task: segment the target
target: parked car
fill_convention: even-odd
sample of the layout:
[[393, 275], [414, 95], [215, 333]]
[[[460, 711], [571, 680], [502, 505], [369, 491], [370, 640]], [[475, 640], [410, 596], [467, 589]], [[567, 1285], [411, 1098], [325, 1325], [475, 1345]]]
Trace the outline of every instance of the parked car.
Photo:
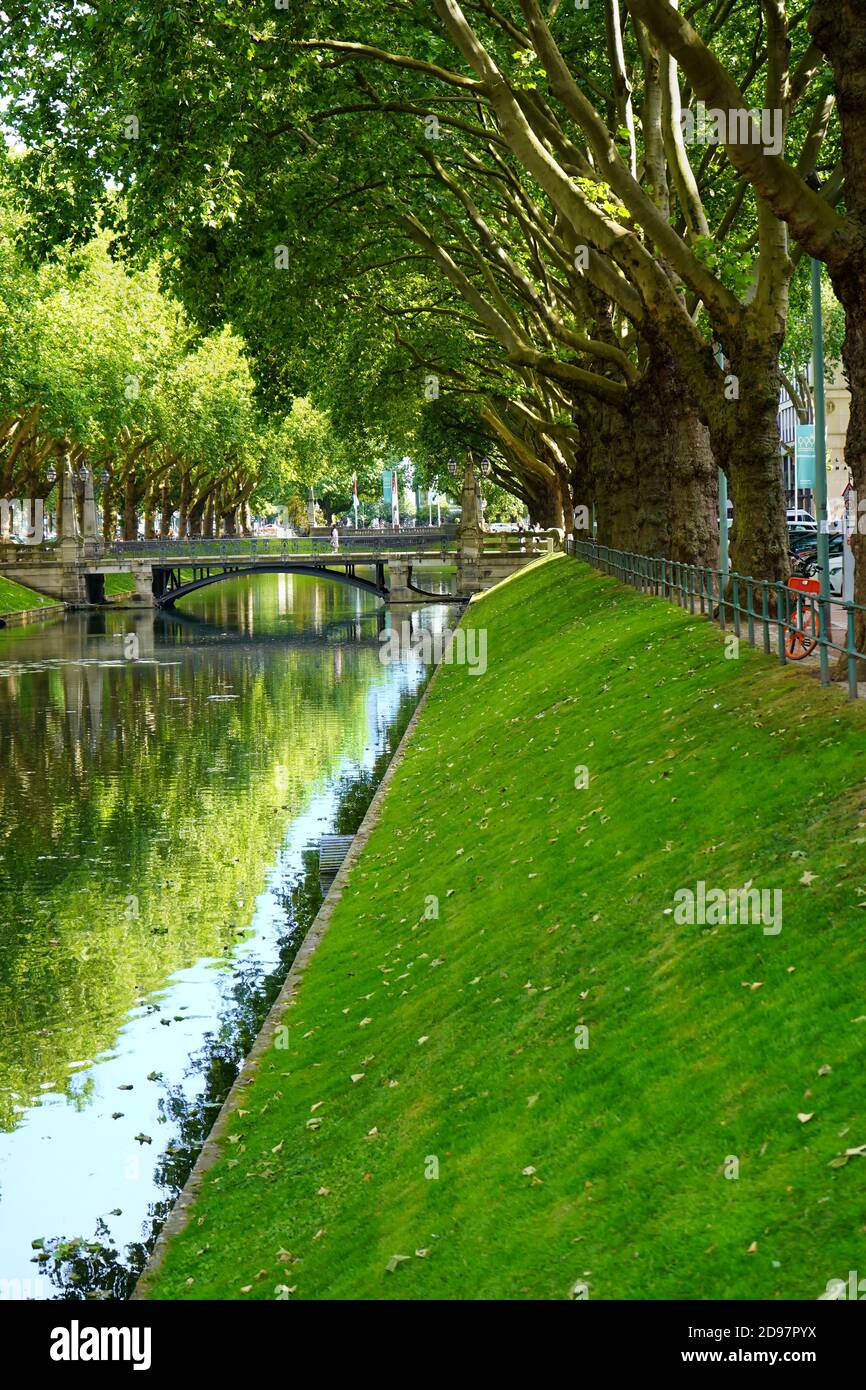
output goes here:
[[788, 509], [786, 514], [788, 527], [796, 526], [799, 527], [810, 527], [814, 530], [817, 530], [817, 524], [813, 515], [805, 509], [795, 509]]
[[817, 541], [817, 528], [798, 525], [788, 527], [788, 542], [790, 551], [796, 553], [802, 550], [815, 549]]
[[[831, 596], [841, 597], [843, 584], [843, 563], [845, 538], [837, 533], [829, 536], [829, 581]], [[805, 532], [789, 541], [791, 555], [798, 560], [813, 560], [817, 558], [817, 533]]]

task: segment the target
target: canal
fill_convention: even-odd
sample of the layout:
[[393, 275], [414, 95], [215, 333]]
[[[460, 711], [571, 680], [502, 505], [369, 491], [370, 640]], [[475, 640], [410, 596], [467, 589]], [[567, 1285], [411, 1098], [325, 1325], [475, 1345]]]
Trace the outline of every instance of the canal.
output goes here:
[[[413, 653], [383, 665], [380, 632], [391, 617], [366, 594], [325, 581], [281, 575], [228, 582], [189, 597], [175, 613], [104, 611], [71, 614], [56, 624], [0, 633], [0, 1298], [125, 1298], [322, 899], [315, 847], [323, 833], [355, 831], [429, 674]], [[455, 608], [438, 603], [415, 611], [412, 624], [435, 633], [454, 623]]]

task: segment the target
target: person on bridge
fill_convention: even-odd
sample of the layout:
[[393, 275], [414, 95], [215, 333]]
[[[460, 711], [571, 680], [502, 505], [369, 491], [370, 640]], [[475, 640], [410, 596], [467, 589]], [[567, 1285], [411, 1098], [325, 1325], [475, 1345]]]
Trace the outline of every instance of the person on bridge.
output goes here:
[[335, 554], [339, 549], [339, 533], [336, 521], [332, 523], [330, 535], [332, 549]]

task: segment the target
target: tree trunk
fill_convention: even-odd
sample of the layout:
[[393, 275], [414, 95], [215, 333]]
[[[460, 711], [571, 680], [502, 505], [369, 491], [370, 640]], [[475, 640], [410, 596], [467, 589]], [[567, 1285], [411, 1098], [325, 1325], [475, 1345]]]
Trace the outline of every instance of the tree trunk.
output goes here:
[[171, 527], [171, 521], [173, 510], [171, 503], [169, 488], [165, 485], [161, 491], [160, 537], [164, 538], [168, 538]]
[[[116, 533], [117, 517], [115, 497], [113, 489], [113, 480], [109, 479], [104, 487], [102, 499], [103, 515], [103, 523], [102, 528], [104, 541], [107, 545], [114, 541]], [[59, 521], [60, 499], [62, 492], [62, 488], [58, 483], [58, 527]]]
[[670, 558], [692, 565], [716, 568], [719, 562], [719, 512], [718, 471], [707, 428], [700, 420], [694, 410], [687, 410], [672, 420], [671, 439], [671, 531]]
[[198, 498], [189, 510], [189, 537], [200, 538], [202, 534], [202, 522], [205, 503], [203, 498]]
[[[639, 393], [635, 417], [638, 430], [645, 419], [652, 419], [664, 470], [668, 475], [661, 486], [667, 486], [668, 536], [667, 555], [673, 560], [693, 565], [716, 567], [719, 552], [718, 472], [707, 428], [700, 419], [696, 403], [672, 350], [660, 338], [651, 342], [650, 371]], [[641, 489], [642, 505], [646, 505], [645, 489]]]
[[235, 537], [237, 534], [237, 509], [229, 509], [221, 513], [222, 533], [225, 537]]
[[186, 539], [189, 533], [189, 509], [192, 498], [191, 487], [188, 476], [184, 475], [182, 480], [178, 535], [180, 539]]
[[126, 479], [124, 498], [123, 527], [123, 539], [129, 541], [138, 539], [137, 495], [135, 475], [132, 471]]
[[215, 513], [212, 493], [208, 498], [205, 510], [204, 517], [203, 529], [202, 533], [204, 538], [213, 540], [215, 532]]
[[718, 507], [717, 468], [706, 427], [702, 424], [694, 401], [671, 350], [658, 338], [650, 344], [650, 357], [643, 380], [630, 391], [626, 411], [603, 406], [596, 413], [597, 424], [592, 455], [593, 489], [597, 503], [598, 539], [603, 544], [641, 554], [669, 558], [690, 564], [715, 566], [718, 556]]
[[734, 357], [737, 374], [729, 389], [737, 395], [720, 408], [711, 424], [715, 452], [727, 472], [733, 509], [733, 523], [730, 535], [730, 568], [749, 578], [786, 580], [789, 572], [786, 508], [778, 418], [780, 379], [776, 346], [772, 343], [744, 344]]
[[564, 521], [562, 497], [558, 481], [552, 480], [547, 486], [542, 478], [535, 478], [532, 485], [533, 489], [529, 509], [530, 523], [543, 529], [554, 528], [562, 529]]
[[153, 502], [150, 500], [146, 506], [144, 517], [145, 527], [145, 539], [152, 540], [156, 538], [155, 509]]
[[631, 551], [638, 549], [634, 438], [626, 414], [606, 405], [601, 405], [597, 410], [591, 448], [591, 462], [594, 494], [597, 500], [597, 540], [601, 545]]
[[557, 472], [563, 516], [563, 527], [566, 535], [570, 535], [574, 528], [574, 508], [567, 469], [563, 464], [557, 464]]

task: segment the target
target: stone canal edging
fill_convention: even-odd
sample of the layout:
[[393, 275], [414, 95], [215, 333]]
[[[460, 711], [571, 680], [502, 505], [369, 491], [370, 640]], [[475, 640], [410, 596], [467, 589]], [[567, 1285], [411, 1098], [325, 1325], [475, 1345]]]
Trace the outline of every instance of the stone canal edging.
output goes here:
[[245, 1088], [254, 1081], [263, 1057], [268, 1051], [286, 1012], [295, 1002], [305, 969], [328, 928], [351, 871], [379, 819], [383, 802], [394, 774], [403, 761], [409, 744], [447, 656], [446, 648], [407, 726], [339, 870], [300, 947], [283, 985], [217, 1116], [193, 1168], [164, 1225], [131, 1297], [133, 1301], [145, 1300], [154, 1275], [163, 1262], [172, 1239], [187, 1226], [205, 1174], [220, 1156], [222, 1139], [231, 1116], [243, 1104]]
[[62, 616], [66, 611], [67, 605], [62, 602], [51, 604], [36, 608], [4, 613], [0, 613], [0, 629], [27, 625], [44, 621]]

